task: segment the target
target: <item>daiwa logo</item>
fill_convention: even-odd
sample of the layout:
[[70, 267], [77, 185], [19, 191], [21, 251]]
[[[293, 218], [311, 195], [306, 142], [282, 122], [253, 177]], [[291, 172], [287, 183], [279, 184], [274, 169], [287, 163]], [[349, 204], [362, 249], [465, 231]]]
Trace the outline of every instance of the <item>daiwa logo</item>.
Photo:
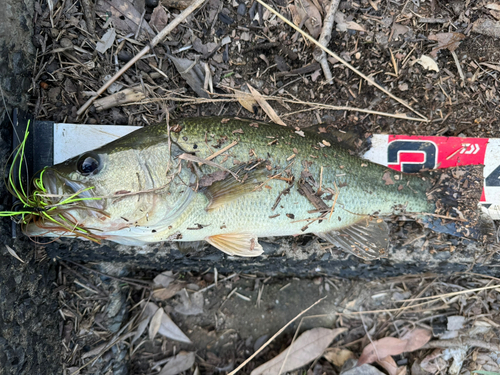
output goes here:
[[434, 169], [437, 165], [437, 145], [433, 142], [429, 141], [411, 140], [397, 140], [390, 143], [387, 148], [388, 166], [396, 170], [406, 173], [414, 173], [418, 172], [422, 169]]

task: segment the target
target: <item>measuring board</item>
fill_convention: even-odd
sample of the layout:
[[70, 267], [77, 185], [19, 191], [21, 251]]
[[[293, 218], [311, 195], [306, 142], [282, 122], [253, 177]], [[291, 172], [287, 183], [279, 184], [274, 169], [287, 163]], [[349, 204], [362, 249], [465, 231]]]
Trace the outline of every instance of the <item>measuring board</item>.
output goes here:
[[[387, 166], [395, 170], [407, 173], [415, 173], [422, 169], [446, 168], [463, 165], [484, 164], [484, 186], [480, 202], [481, 208], [495, 220], [500, 220], [500, 139], [429, 136], [373, 135], [371, 139], [372, 147], [362, 156], [370, 161]], [[31, 154], [32, 163], [31, 172], [36, 172], [46, 166], [59, 163], [69, 158], [94, 149], [112, 141], [140, 128], [136, 126], [96, 125], [83, 125], [35, 121], [30, 130], [30, 138], [36, 140], [27, 149]], [[18, 126], [18, 133], [23, 134], [22, 126]]]
[[[448, 168], [463, 165], [484, 164], [484, 186], [481, 201], [482, 208], [495, 220], [500, 220], [500, 139], [423, 136], [381, 135], [373, 135], [371, 139], [372, 148], [362, 156], [371, 161], [405, 173], [415, 173], [422, 169]], [[135, 126], [93, 125], [82, 125], [55, 123], [53, 128], [54, 142], [54, 158], [53, 163], [59, 163], [71, 157], [98, 147], [140, 128]]]

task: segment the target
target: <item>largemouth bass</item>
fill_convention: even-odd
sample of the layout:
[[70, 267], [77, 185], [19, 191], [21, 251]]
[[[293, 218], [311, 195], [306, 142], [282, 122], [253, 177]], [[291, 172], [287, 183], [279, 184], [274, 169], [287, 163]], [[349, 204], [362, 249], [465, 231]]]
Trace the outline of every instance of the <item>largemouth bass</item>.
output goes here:
[[141, 245], [164, 241], [206, 241], [227, 254], [252, 257], [264, 252], [258, 241], [259, 237], [298, 235], [312, 233], [352, 254], [367, 259], [379, 258], [385, 254], [389, 240], [389, 231], [385, 220], [393, 215], [402, 215], [418, 220], [434, 230], [460, 236], [481, 239], [484, 234], [478, 223], [477, 205], [482, 191], [482, 166], [472, 166], [412, 174], [404, 174], [370, 162], [359, 157], [351, 150], [340, 145], [338, 136], [323, 125], [301, 130], [249, 120], [217, 118], [192, 118], [143, 128], [93, 151], [86, 153], [44, 170], [41, 180], [49, 207], [58, 207], [50, 220], [41, 220], [26, 227], [27, 235], [80, 236], [96, 240], [104, 239], [127, 245]]

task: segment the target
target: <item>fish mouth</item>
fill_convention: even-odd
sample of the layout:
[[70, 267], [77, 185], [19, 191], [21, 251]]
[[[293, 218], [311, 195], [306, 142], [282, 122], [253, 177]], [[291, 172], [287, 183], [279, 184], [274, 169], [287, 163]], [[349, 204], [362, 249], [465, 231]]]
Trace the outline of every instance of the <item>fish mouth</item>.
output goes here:
[[74, 180], [69, 179], [61, 175], [48, 167], [44, 172], [42, 181], [43, 185], [47, 192], [48, 202], [50, 206], [57, 206], [66, 207], [67, 204], [70, 204], [91, 209], [104, 210], [104, 201], [101, 199], [97, 199], [93, 188], [90, 188], [82, 183]]
[[97, 199], [93, 188], [89, 188], [80, 182], [69, 179], [50, 168], [46, 168], [41, 175], [41, 183], [43, 187], [38, 193], [43, 203], [38, 214], [32, 216], [32, 220], [28, 221], [23, 229], [24, 233], [31, 237], [82, 237], [94, 241], [98, 241], [99, 236], [93, 233], [92, 229], [86, 227], [85, 223], [104, 216], [104, 199]]

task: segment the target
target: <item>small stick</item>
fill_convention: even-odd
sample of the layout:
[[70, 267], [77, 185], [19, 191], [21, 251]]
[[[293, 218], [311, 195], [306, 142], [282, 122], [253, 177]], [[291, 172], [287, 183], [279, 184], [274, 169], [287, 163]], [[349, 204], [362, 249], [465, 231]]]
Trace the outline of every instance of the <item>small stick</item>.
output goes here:
[[327, 48], [323, 46], [315, 39], [308, 34], [299, 29], [297, 26], [283, 16], [261, 0], [255, 0], [261, 4], [272, 13], [274, 14], [284, 22], [297, 31], [306, 39], [307, 39], [323, 50], [328, 54], [338, 60], [338, 61], [377, 88], [416, 114], [421, 117], [422, 120], [427, 122], [429, 121], [426, 116], [425, 116], [414, 109], [406, 102], [393, 94], [374, 81], [374, 80], [367, 76], [352, 65], [347, 62], [335, 53]]
[[240, 182], [237, 175], [235, 173], [228, 169], [216, 163], [190, 154], [184, 153], [180, 155], [179, 154], [178, 159], [181, 159], [194, 162], [196, 162], [202, 164], [206, 164], [213, 167], [218, 168], [222, 170], [231, 174], [236, 180]]
[[82, 0], [81, 2], [83, 10], [84, 16], [89, 34], [94, 37], [95, 35], [95, 25], [94, 12], [93, 5], [90, 0]]
[[[323, 46], [327, 47], [330, 41], [332, 32], [335, 15], [336, 11], [337, 11], [340, 0], [332, 0], [329, 10], [324, 19], [324, 23], [322, 31], [318, 42]], [[326, 80], [330, 85], [333, 84], [333, 79], [332, 74], [330, 70], [326, 56], [326, 52], [322, 49], [316, 48], [313, 54], [316, 60], [321, 66]]]
[[134, 38], [135, 39], [137, 40], [141, 30], [142, 23], [143, 23], [146, 10], [144, 10], [141, 16], [136, 32]]
[[133, 58], [126, 64], [109, 80], [97, 91], [96, 95], [89, 99], [77, 112], [77, 116], [81, 116], [95, 100], [99, 96], [126, 71], [139, 60], [150, 51], [173, 30], [183, 21], [196, 9], [203, 4], [206, 0], [195, 0], [191, 5], [184, 10], [170, 23], [159, 33], [155, 37], [150, 44], [146, 46]]
[[205, 159], [207, 160], [211, 160], [215, 158], [229, 149], [235, 146], [235, 145], [239, 143], [237, 141], [233, 141], [232, 143], [225, 147], [212, 154]]
[[478, 340], [467, 337], [462, 337], [457, 339], [443, 340], [431, 341], [424, 345], [421, 349], [438, 348], [450, 348], [463, 347], [464, 345], [481, 348], [492, 351], [500, 351], [500, 345], [496, 345], [492, 343], [485, 342], [481, 340]]
[[461, 66], [460, 62], [457, 55], [455, 51], [451, 51], [451, 53], [453, 57], [457, 67], [458, 72], [463, 83], [464, 81], [465, 83], [465, 77], [462, 69]]

